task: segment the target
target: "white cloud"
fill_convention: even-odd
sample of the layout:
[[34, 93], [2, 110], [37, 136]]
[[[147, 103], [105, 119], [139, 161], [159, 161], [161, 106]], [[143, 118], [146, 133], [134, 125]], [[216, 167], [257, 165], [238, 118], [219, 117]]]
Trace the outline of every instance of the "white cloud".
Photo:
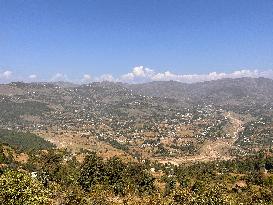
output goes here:
[[0, 73], [0, 78], [5, 79], [10, 79], [13, 73], [13, 72], [9, 70], [5, 70], [7, 71], [2, 71], [4, 72]]
[[81, 80], [82, 83], [87, 83], [92, 81], [92, 78], [90, 74], [84, 74]]
[[142, 81], [142, 82], [146, 80], [146, 81], [150, 79], [155, 75], [155, 71], [149, 68], [145, 68], [144, 66], [137, 66], [132, 69], [132, 72], [122, 75], [119, 80], [125, 82], [137, 82]]
[[37, 75], [36, 74], [32, 74], [27, 77], [32, 80], [37, 79]]
[[145, 77], [145, 70], [143, 66], [136, 66], [138, 67], [134, 67], [132, 71], [132, 73], [134, 76], [138, 76]]
[[95, 81], [100, 81], [98, 82], [105, 81], [114, 82], [117, 80], [110, 74], [104, 74], [99, 77], [97, 77]]
[[146, 77], [144, 78], [149, 77], [153, 75], [154, 75], [154, 70], [147, 68], [146, 68], [143, 66], [136, 66], [138, 67], [134, 67], [131, 74], [133, 74], [135, 78], [136, 77]]
[[121, 76], [121, 81], [123, 81], [127, 82], [128, 81], [129, 82], [134, 80], [134, 74], [132, 73], [128, 73]]
[[68, 79], [67, 75], [61, 73], [57, 73], [53, 76], [52, 77], [50, 81], [56, 82], [57, 81], [68, 81]]
[[143, 66], [139, 66], [137, 67], [133, 67], [132, 72], [122, 75], [119, 79], [119, 81], [130, 83], [135, 83], [149, 81], [167, 81], [172, 80], [187, 83], [201, 82], [205, 81], [216, 80], [226, 78], [232, 78], [251, 77], [255, 78], [260, 77], [264, 77], [273, 79], [273, 70], [268, 70], [264, 71], [244, 69], [236, 71], [229, 73], [219, 72], [221, 73], [213, 72], [206, 74], [185, 74], [187, 75], [176, 74], [169, 71], [161, 72], [156, 73], [153, 69], [146, 68]]
[[[105, 74], [98, 77], [93, 77], [89, 74], [85, 74], [80, 78], [78, 78], [78, 82], [75, 78], [73, 82], [84, 83], [88, 83], [94, 81], [108, 81], [113, 82], [136, 83], [140, 83], [154, 81], [167, 81], [172, 80], [187, 83], [191, 83], [222, 79], [225, 78], [232, 78], [251, 77], [255, 78], [259, 77], [263, 77], [273, 79], [273, 70], [259, 70], [243, 69], [234, 71], [229, 73], [225, 72], [212, 72], [205, 74], [177, 74], [172, 72], [168, 70], [163, 72], [157, 72], [153, 69], [148, 68], [143, 66], [137, 66], [132, 68], [131, 72], [115, 77], [110, 74]], [[15, 73], [9, 70], [2, 70], [0, 73], [0, 82], [5, 83], [18, 80], [27, 82], [32, 81], [38, 81], [39, 77], [35, 74], [31, 74], [27, 76], [19, 76]], [[69, 81], [67, 75], [62, 73], [57, 73], [51, 77], [48, 81]]]

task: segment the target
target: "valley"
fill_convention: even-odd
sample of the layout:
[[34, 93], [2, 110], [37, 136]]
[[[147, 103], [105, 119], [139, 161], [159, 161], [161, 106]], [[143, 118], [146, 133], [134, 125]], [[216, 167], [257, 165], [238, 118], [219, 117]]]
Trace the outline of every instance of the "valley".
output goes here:
[[[239, 79], [225, 79], [200, 83], [186, 84], [172, 81], [137, 84], [130, 84], [107, 82], [96, 82], [80, 85], [65, 83], [30, 83], [14, 82], [0, 86], [0, 203], [8, 204], [11, 197], [6, 190], [22, 194], [21, 200], [30, 199], [35, 195], [37, 204], [52, 205], [139, 204], [186, 204], [190, 205], [209, 204], [272, 204], [273, 170], [273, 80], [261, 78], [243, 78]], [[31, 192], [19, 192], [26, 189], [21, 187], [27, 187]]]
[[[131, 85], [106, 82], [83, 85], [70, 85], [39, 84], [12, 83], [1, 87], [6, 91], [1, 93], [1, 119], [0, 124], [2, 128], [33, 132], [61, 148], [66, 148], [74, 152], [84, 149], [101, 153], [107, 152], [109, 156], [122, 155], [139, 160], [145, 159], [179, 163], [199, 161], [224, 160], [231, 159], [239, 155], [244, 155], [255, 150], [268, 147], [268, 143], [256, 144], [256, 147], [240, 146], [245, 125], [260, 119], [268, 120], [259, 125], [267, 126], [272, 123], [273, 82], [266, 79], [258, 79], [235, 79], [214, 81], [194, 84], [186, 84], [175, 82], [163, 82]], [[271, 94], [262, 92], [266, 83], [268, 90], [272, 90]], [[268, 136], [271, 140], [272, 135], [268, 129]], [[215, 95], [222, 85], [221, 93]], [[152, 93], [157, 83], [157, 92]], [[165, 93], [166, 86], [171, 92]], [[259, 137], [253, 134], [252, 138]], [[263, 98], [258, 96], [264, 94]], [[258, 85], [253, 87], [253, 83]]]

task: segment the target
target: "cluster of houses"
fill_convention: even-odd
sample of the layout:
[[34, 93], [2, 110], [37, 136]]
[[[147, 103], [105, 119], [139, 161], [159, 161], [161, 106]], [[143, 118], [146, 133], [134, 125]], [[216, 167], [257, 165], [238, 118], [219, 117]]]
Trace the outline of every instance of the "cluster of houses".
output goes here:
[[[36, 85], [27, 89], [24, 94], [16, 95], [9, 97], [14, 103], [28, 102], [33, 101], [43, 103], [48, 107], [48, 111], [43, 112], [38, 117], [28, 121], [18, 120], [15, 128], [28, 130], [64, 133], [72, 130], [76, 132], [84, 133], [84, 137], [91, 137], [111, 143], [118, 147], [134, 152], [134, 151], [141, 152], [151, 155], [156, 153], [160, 155], [161, 151], [164, 155], [169, 154], [177, 156], [192, 153], [192, 150], [196, 151], [206, 140], [212, 140], [223, 139], [233, 137], [227, 128], [230, 121], [226, 116], [224, 110], [211, 104], [198, 104], [186, 106], [182, 106], [179, 102], [173, 101], [167, 98], [160, 98], [136, 94], [131, 90], [125, 88], [118, 85], [112, 85], [96, 83], [77, 87], [65, 88], [56, 85], [46, 84]], [[251, 143], [253, 139], [252, 135], [258, 127], [266, 127], [269, 121], [262, 118], [258, 120], [248, 123], [245, 131], [240, 134], [239, 138], [241, 147], [245, 143]], [[272, 129], [263, 129], [262, 136], [268, 140], [272, 138]], [[1, 101], [5, 101], [8, 96], [3, 96]], [[14, 86], [21, 86], [25, 86], [20, 84]]]

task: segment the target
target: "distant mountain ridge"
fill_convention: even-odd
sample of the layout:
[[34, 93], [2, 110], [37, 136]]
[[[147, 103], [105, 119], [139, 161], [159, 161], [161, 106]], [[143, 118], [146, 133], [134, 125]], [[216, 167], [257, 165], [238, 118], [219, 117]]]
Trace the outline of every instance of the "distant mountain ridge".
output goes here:
[[265, 78], [244, 78], [230, 79], [226, 78], [228, 79], [224, 79], [188, 84], [182, 83], [174, 81], [165, 81], [153, 82], [141, 84], [127, 85], [127, 88], [134, 90], [136, 93], [151, 96], [164, 97], [177, 99], [182, 101], [195, 102], [209, 101], [213, 103], [221, 104], [231, 103], [232, 100], [242, 100], [247, 99], [252, 100], [259, 101], [263, 103], [267, 102], [273, 99], [273, 80]]
[[138, 84], [128, 84], [117, 82], [93, 82], [89, 84], [79, 85], [67, 82], [43, 82], [31, 83], [15, 82], [8, 84], [4, 84], [0, 85], [0, 95], [3, 94], [7, 95], [10, 91], [10, 94], [22, 93], [25, 89], [29, 89], [33, 88], [38, 89], [43, 87], [52, 88], [56, 87], [64, 89], [83, 88], [87, 86], [94, 87], [100, 87], [102, 92], [105, 90], [125, 89], [139, 95], [153, 96], [155, 97], [175, 99], [185, 103], [197, 103], [208, 102], [218, 104], [240, 103], [241, 101], [245, 101], [259, 103], [266, 103], [269, 101], [273, 100], [273, 80], [265, 78], [246, 78], [238, 78], [234, 79], [228, 78], [216, 80], [195, 83], [189, 84], [176, 81], [156, 81]]

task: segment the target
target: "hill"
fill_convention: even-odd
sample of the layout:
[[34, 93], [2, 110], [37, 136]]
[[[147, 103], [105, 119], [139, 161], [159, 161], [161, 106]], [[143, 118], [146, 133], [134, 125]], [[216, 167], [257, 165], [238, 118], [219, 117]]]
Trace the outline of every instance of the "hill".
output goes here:
[[[0, 85], [0, 95], [1, 119], [0, 124], [2, 128], [29, 131], [40, 135], [60, 147], [66, 147], [73, 150], [87, 149], [104, 153], [109, 150], [107, 157], [116, 154], [136, 158], [146, 158], [165, 161], [177, 157], [181, 160], [228, 159], [239, 154], [250, 153], [256, 149], [267, 148], [271, 146], [272, 133], [273, 81], [265, 78], [243, 78], [239, 79], [224, 79], [199, 83], [187, 84], [173, 81], [161, 82], [153, 82], [142, 84], [127, 84], [107, 82], [96, 82], [84, 85], [78, 85], [63, 83], [24, 83], [16, 82], [5, 85]], [[254, 132], [244, 131], [245, 128], [254, 127], [258, 130]], [[250, 143], [244, 143], [246, 139]]]
[[261, 78], [243, 78], [241, 79], [227, 79], [191, 84], [184, 84], [177, 82], [156, 82], [134, 85], [106, 82], [94, 83], [83, 85], [73, 85], [65, 83], [26, 83], [16, 82], [0, 86], [0, 203], [7, 204], [149, 204], [272, 204], [273, 172], [272, 148], [273, 134], [273, 108], [272, 104], [273, 86], [272, 80]]

